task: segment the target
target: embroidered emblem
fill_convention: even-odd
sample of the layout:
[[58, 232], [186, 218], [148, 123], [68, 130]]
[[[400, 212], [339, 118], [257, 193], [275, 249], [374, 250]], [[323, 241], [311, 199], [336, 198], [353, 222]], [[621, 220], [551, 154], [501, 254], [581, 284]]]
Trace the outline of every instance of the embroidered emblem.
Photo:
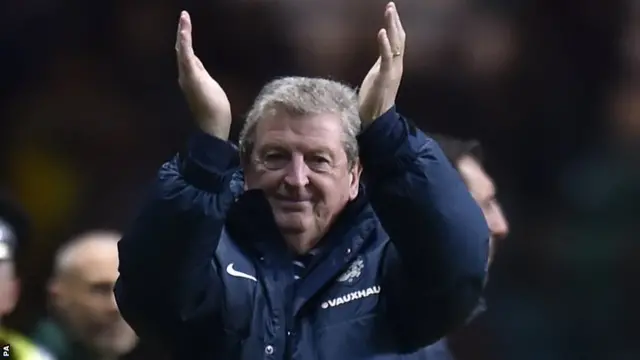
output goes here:
[[362, 271], [364, 268], [364, 257], [360, 256], [353, 261], [349, 267], [337, 280], [339, 282], [345, 282], [349, 284], [353, 284], [356, 280], [360, 278]]

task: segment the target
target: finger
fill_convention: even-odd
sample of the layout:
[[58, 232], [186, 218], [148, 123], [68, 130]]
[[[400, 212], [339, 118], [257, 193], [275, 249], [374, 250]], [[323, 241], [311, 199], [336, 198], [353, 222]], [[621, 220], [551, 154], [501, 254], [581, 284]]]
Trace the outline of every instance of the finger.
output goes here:
[[187, 11], [183, 11], [180, 17], [176, 42], [176, 48], [179, 64], [183, 67], [189, 68], [193, 65], [195, 56], [192, 44], [192, 26], [190, 17]]
[[380, 67], [381, 71], [388, 69], [393, 59], [393, 52], [388, 36], [386, 29], [381, 29], [378, 33], [378, 42], [380, 58]]
[[180, 53], [182, 49], [182, 35], [184, 28], [184, 23], [185, 11], [182, 11], [179, 18], [178, 23], [176, 35], [175, 48], [176, 53]]
[[396, 20], [397, 14], [394, 2], [390, 2], [387, 6], [385, 12], [385, 27], [390, 44], [394, 53], [401, 52], [400, 43], [399, 31]]
[[192, 25], [190, 16], [188, 12], [184, 11], [181, 14], [179, 28], [179, 40], [180, 38], [179, 47], [180, 51], [185, 55], [189, 56], [193, 55], [192, 36]]
[[177, 54], [179, 50], [179, 46], [181, 27], [181, 22], [182, 14], [181, 14], [178, 21], [178, 25], [177, 27], [174, 48]]
[[405, 46], [406, 34], [402, 24], [400, 16], [396, 6], [394, 5], [394, 17], [395, 27], [398, 35], [399, 43], [399, 49], [404, 52]]

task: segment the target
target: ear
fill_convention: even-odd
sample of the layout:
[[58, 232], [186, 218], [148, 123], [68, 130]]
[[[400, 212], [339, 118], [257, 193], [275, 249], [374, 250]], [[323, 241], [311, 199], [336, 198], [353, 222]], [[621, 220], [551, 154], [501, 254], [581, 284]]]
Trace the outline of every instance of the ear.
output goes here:
[[253, 177], [252, 176], [251, 170], [252, 172], [252, 164], [243, 157], [241, 157], [240, 162], [241, 168], [243, 172], [243, 190], [248, 192], [249, 188], [247, 178]]
[[349, 200], [353, 200], [357, 197], [359, 192], [360, 180], [362, 172], [362, 167], [358, 158], [350, 171], [349, 177], [350, 179], [350, 189]]
[[54, 306], [58, 306], [64, 298], [64, 294], [69, 289], [65, 290], [65, 280], [61, 279], [62, 274], [57, 274], [52, 276], [47, 283], [47, 288], [46, 286], [47, 293], [49, 300]]
[[68, 308], [68, 294], [70, 290], [67, 283], [68, 279], [61, 279], [60, 277], [66, 275], [57, 274], [48, 281], [47, 285], [48, 303], [56, 312], [61, 311], [65, 311], [64, 309]]
[[48, 296], [52, 298], [53, 298], [57, 297], [60, 291], [60, 285], [59, 280], [55, 277], [51, 277], [47, 283], [47, 288], [46, 286]]

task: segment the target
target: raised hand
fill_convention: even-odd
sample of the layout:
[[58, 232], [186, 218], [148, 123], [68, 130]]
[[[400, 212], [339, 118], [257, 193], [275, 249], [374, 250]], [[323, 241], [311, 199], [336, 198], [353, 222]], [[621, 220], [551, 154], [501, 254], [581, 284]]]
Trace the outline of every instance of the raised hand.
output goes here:
[[359, 93], [360, 116], [364, 127], [370, 125], [374, 120], [387, 111], [394, 105], [402, 77], [406, 35], [401, 23], [395, 3], [389, 2], [385, 9], [385, 27], [378, 32], [379, 57], [362, 82]]
[[177, 32], [175, 48], [177, 57], [178, 71], [178, 82], [187, 101], [190, 109], [200, 128], [206, 133], [224, 140], [228, 139], [232, 119], [230, 105], [228, 98], [221, 86], [211, 77], [198, 57], [194, 54], [192, 39], [192, 23], [188, 13], [184, 10], [180, 16]]

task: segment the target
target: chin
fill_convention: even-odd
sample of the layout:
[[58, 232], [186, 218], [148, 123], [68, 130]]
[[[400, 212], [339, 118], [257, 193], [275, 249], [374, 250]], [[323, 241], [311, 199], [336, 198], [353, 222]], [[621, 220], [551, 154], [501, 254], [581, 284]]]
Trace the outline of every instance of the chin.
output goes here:
[[133, 351], [133, 350], [137, 344], [137, 338], [134, 336], [122, 336], [115, 339], [111, 339], [103, 344], [101, 344], [104, 352], [109, 353], [120, 356], [125, 355]]
[[285, 214], [279, 213], [281, 214], [276, 214], [275, 219], [277, 224], [281, 231], [289, 233], [302, 233], [309, 229], [312, 221], [306, 214], [285, 213]]

